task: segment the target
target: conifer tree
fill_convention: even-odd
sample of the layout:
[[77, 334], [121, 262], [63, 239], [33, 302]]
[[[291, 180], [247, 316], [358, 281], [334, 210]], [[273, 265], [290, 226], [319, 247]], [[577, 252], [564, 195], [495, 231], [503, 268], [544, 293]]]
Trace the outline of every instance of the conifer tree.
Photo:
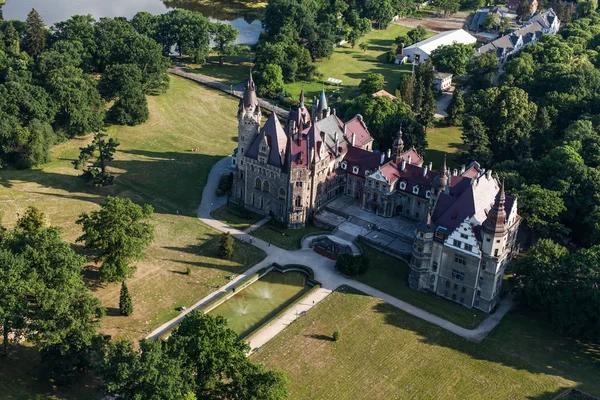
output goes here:
[[119, 307], [122, 315], [127, 316], [131, 315], [133, 312], [133, 305], [132, 298], [129, 292], [125, 281], [123, 281], [120, 292], [120, 296]]
[[447, 116], [446, 120], [450, 125], [455, 126], [461, 126], [465, 110], [465, 105], [464, 98], [461, 92], [457, 88], [453, 95], [447, 111], [448, 116]]
[[32, 9], [26, 18], [27, 32], [25, 38], [25, 46], [28, 54], [34, 57], [38, 56], [46, 47], [48, 35], [48, 32], [40, 15], [35, 9]]
[[234, 240], [230, 233], [226, 232], [221, 235], [220, 245], [219, 250], [219, 257], [223, 259], [231, 259], [234, 254]]

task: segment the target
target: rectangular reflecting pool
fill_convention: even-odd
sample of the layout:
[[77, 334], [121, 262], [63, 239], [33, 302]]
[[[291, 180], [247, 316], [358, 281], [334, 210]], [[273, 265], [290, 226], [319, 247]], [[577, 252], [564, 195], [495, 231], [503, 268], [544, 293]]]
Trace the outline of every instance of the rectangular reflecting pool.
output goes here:
[[285, 272], [281, 272], [277, 270], [272, 270], [209, 312], [214, 315], [221, 315], [227, 319], [229, 327], [238, 333], [239, 337], [244, 337], [262, 325], [279, 312], [299, 298], [310, 289], [308, 282], [308, 277], [305, 273], [293, 270]]

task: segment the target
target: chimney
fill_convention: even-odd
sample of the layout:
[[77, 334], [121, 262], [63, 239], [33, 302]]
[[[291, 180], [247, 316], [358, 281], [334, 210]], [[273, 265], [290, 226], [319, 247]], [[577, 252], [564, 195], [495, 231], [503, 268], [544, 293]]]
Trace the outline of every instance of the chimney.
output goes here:
[[463, 175], [464, 174], [466, 170], [466, 166], [464, 164], [461, 166], [460, 175]]
[[354, 148], [355, 145], [355, 133], [352, 133], [352, 138], [351, 143]]
[[490, 169], [486, 171], [486, 178], [489, 180], [491, 177], [492, 170]]
[[457, 176], [458, 175], [458, 171], [457, 169], [453, 169], [452, 174], [453, 176]]
[[411, 162], [411, 157], [412, 159], [411, 155], [408, 155], [408, 160], [407, 161], [409, 165]]
[[347, 128], [345, 123], [344, 122], [343, 131], [344, 137], [348, 138], [347, 137]]
[[425, 177], [427, 175], [428, 171], [428, 167], [426, 166], [427, 167], [423, 168], [423, 177]]
[[432, 162], [431, 161], [429, 164], [429, 170], [433, 170], [432, 166], [433, 167]]
[[336, 114], [336, 110], [334, 107], [332, 111], [334, 116], [338, 115]]
[[385, 161], [385, 153], [381, 153], [380, 162], [381, 165], [383, 165]]
[[339, 152], [340, 147], [339, 144], [339, 140], [337, 138], [337, 131], [335, 137], [336, 135], [335, 148], [335, 156], [338, 157], [340, 153]]
[[388, 149], [387, 154], [387, 158], [390, 159], [391, 159], [391, 149]]
[[401, 171], [404, 171], [406, 166], [406, 162], [402, 157], [401, 166]]

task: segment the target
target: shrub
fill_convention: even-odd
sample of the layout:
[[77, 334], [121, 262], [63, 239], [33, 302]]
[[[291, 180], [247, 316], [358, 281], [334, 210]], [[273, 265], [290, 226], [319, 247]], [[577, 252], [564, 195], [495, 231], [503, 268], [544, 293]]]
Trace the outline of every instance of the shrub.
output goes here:
[[333, 341], [338, 341], [340, 338], [340, 332], [339, 330], [335, 330], [333, 333], [332, 337]]
[[360, 274], [365, 274], [369, 267], [369, 261], [367, 257], [363, 255], [356, 256], [349, 254], [339, 254], [337, 258], [335, 266], [341, 273], [351, 276], [356, 276]]
[[186, 267], [186, 275], [191, 275], [191, 267], [187, 266], [189, 267]]
[[221, 237], [219, 249], [219, 257], [223, 259], [231, 259], [234, 254], [234, 240], [230, 233], [228, 232], [222, 234]]

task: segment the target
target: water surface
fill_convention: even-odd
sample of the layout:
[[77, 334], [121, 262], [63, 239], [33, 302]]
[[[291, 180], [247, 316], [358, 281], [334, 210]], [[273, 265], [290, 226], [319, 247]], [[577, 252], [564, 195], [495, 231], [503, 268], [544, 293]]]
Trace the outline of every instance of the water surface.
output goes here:
[[164, 13], [173, 8], [184, 8], [200, 12], [214, 21], [219, 21], [230, 24], [240, 31], [237, 43], [242, 44], [252, 44], [257, 42], [262, 29], [259, 19], [261, 16], [260, 12], [230, 0], [204, 0], [203, 4], [192, 0], [6, 0], [5, 4], [0, 6], [4, 19], [15, 19], [24, 20], [33, 7], [39, 12], [47, 25], [51, 25], [57, 22], [65, 20], [76, 14], [91, 14], [94, 18], [122, 16], [131, 19], [138, 11], [145, 11], [155, 15]]
[[250, 333], [297, 299], [309, 290], [306, 274], [298, 271], [289, 271], [284, 273], [277, 271], [271, 271], [261, 278], [214, 309], [209, 313], [221, 315], [227, 319], [229, 327], [242, 337]]

